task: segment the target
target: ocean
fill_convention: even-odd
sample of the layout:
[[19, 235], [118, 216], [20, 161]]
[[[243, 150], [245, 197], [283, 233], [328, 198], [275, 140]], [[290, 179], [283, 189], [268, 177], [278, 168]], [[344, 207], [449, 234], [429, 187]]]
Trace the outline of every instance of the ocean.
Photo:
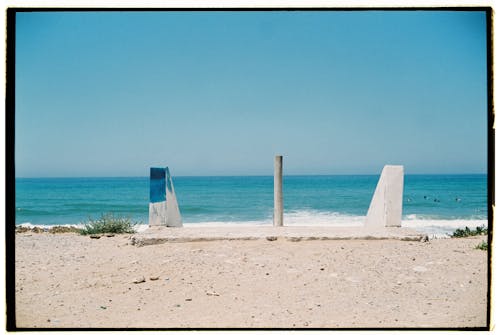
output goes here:
[[[149, 190], [149, 177], [125, 177], [119, 178], [16, 178], [16, 224], [45, 226], [56, 225], [79, 225], [87, 222], [89, 218], [98, 219], [104, 212], [128, 217], [140, 223], [140, 227], [145, 228], [148, 222]], [[445, 235], [465, 226], [474, 227], [488, 224], [487, 201], [487, 175], [405, 175], [403, 202], [403, 226], [433, 235]], [[252, 225], [272, 225], [273, 207], [273, 176], [189, 177], [173, 177], [174, 187], [184, 225], [224, 225], [229, 224]], [[335, 225], [339, 226], [362, 225], [378, 180], [378, 175], [334, 175], [330, 176], [283, 176], [284, 212], [284, 225]]]

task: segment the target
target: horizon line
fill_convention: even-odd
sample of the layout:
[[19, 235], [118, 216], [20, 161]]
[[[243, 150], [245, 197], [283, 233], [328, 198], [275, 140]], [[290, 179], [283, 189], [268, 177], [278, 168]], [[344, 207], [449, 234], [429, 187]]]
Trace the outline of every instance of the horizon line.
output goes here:
[[[134, 176], [107, 176], [102, 176], [15, 176], [15, 179], [56, 179], [97, 178], [148, 178], [150, 175]], [[336, 174], [283, 174], [283, 177], [289, 176], [294, 177], [308, 176], [312, 177], [316, 176], [320, 177], [321, 176], [377, 176], [381, 173], [361, 173], [357, 174], [341, 173]], [[273, 174], [263, 174], [247, 175], [242, 175], [172, 175], [173, 178], [198, 177], [273, 177]], [[459, 176], [460, 175], [488, 175], [488, 172], [463, 172], [458, 173], [412, 173], [404, 174], [405, 176], [412, 175], [434, 175], [438, 176], [453, 175]]]

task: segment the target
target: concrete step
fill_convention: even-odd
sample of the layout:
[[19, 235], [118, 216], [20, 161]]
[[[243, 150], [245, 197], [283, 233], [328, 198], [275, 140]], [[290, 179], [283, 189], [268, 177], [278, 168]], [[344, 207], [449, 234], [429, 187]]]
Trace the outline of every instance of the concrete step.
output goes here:
[[231, 240], [251, 240], [266, 239], [270, 241], [281, 239], [290, 241], [313, 240], [349, 240], [353, 239], [362, 240], [371, 240], [392, 239], [406, 241], [423, 241], [427, 240], [426, 234], [419, 233], [409, 228], [393, 227], [378, 228], [360, 227], [303, 226], [286, 226], [282, 227], [266, 226], [247, 226], [227, 225], [229, 226], [193, 227], [151, 227], [144, 231], [133, 235], [131, 239], [133, 245], [140, 246], [159, 244], [169, 242], [185, 242], [208, 241]]

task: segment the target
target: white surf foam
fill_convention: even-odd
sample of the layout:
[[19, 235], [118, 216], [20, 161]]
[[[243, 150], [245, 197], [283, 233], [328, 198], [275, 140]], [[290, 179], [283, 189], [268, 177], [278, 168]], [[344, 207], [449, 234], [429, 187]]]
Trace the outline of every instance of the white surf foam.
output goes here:
[[426, 233], [437, 238], [441, 238], [448, 237], [457, 229], [463, 229], [467, 227], [474, 229], [477, 227], [488, 227], [488, 220], [423, 220], [417, 219], [415, 220], [402, 220], [402, 226], [416, 230], [416, 231]]
[[[364, 222], [364, 216], [352, 216], [344, 215], [334, 212], [311, 211], [307, 210], [302, 210], [298, 211], [284, 212], [284, 224], [287, 226], [362, 226]], [[223, 221], [195, 222], [183, 222], [187, 226], [225, 226], [229, 225], [246, 226], [253, 226], [258, 225], [269, 226], [273, 225], [273, 218], [268, 218], [264, 220], [248, 221]]]

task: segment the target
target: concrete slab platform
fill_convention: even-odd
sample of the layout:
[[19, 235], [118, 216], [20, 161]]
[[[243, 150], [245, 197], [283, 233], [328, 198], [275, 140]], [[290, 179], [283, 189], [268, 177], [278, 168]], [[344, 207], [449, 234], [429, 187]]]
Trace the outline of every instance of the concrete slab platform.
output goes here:
[[182, 227], [151, 227], [144, 231], [133, 235], [131, 239], [133, 245], [141, 246], [171, 242], [184, 242], [207, 241], [230, 240], [251, 240], [266, 239], [270, 241], [281, 239], [290, 241], [313, 240], [350, 240], [355, 239], [359, 240], [390, 239], [409, 241], [423, 241], [427, 239], [427, 236], [408, 228], [394, 227], [373, 228], [361, 227], [336, 227], [314, 226], [286, 226], [282, 227], [266, 226], [234, 226], [204, 227], [197, 226], [193, 227], [186, 226]]

